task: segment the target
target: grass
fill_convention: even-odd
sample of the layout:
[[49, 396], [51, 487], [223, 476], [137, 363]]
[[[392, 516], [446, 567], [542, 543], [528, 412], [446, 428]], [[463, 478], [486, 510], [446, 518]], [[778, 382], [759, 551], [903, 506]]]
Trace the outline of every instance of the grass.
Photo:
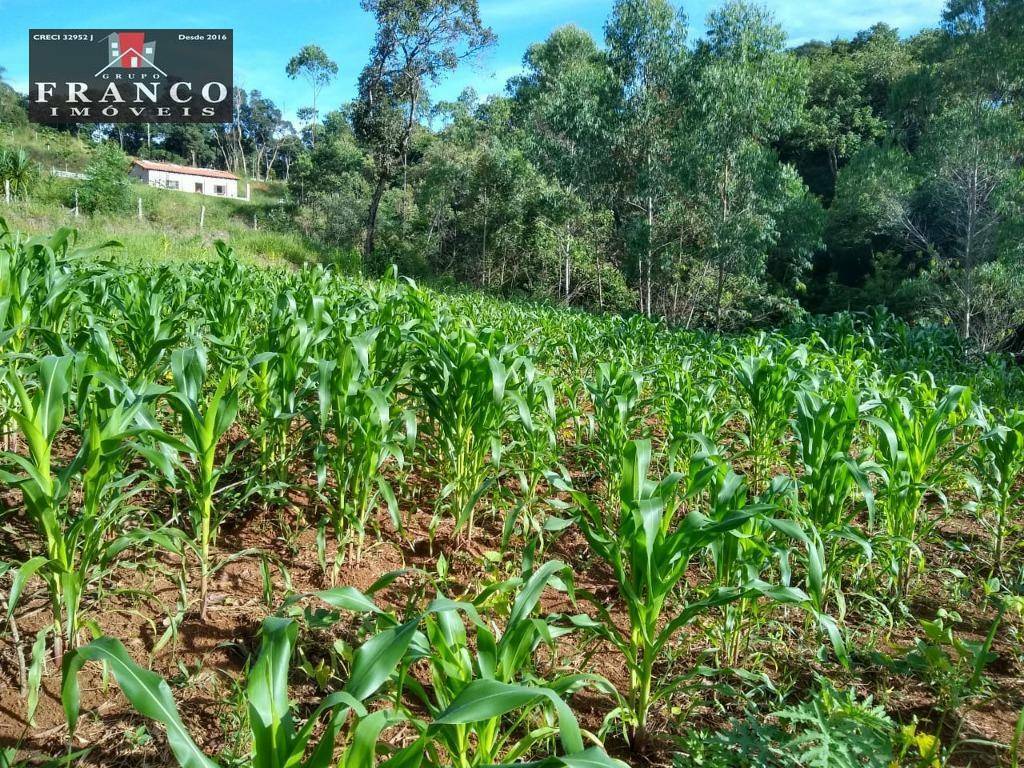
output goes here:
[[[28, 127], [6, 132], [0, 128], [0, 144], [23, 149], [41, 166], [40, 181], [28, 200], [15, 200], [6, 206], [0, 198], [0, 214], [13, 229], [32, 234], [50, 233], [61, 227], [77, 228], [82, 245], [96, 245], [113, 239], [122, 244], [125, 252], [136, 258], [153, 260], [210, 258], [212, 242], [220, 239], [228, 243], [240, 258], [261, 262], [299, 264], [320, 261], [332, 257], [298, 233], [291, 225], [286, 203], [286, 186], [280, 182], [249, 182], [240, 178], [240, 193], [250, 183], [252, 200], [218, 198], [150, 187], [140, 183], [133, 183], [133, 209], [117, 214], [74, 215], [74, 190], [82, 181], [50, 176], [51, 167], [84, 173], [93, 153], [91, 146], [74, 136], [44, 128]], [[142, 200], [142, 219], [138, 219], [138, 199]], [[203, 228], [199, 224], [203, 207]]]

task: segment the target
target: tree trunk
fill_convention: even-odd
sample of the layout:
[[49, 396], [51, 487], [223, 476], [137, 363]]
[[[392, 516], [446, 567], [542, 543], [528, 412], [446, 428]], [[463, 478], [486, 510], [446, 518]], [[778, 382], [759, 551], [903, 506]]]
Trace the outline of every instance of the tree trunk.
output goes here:
[[364, 243], [364, 261], [369, 261], [372, 257], [374, 253], [376, 228], [380, 201], [385, 190], [385, 180], [381, 178], [377, 181], [371, 201], [368, 213], [365, 238]]

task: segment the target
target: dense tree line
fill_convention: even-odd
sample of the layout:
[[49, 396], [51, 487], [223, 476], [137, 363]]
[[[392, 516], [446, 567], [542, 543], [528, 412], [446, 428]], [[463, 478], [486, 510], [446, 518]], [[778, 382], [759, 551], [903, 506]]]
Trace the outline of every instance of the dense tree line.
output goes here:
[[616, 0], [599, 41], [572, 25], [527, 49], [523, 74], [509, 81], [504, 94], [481, 100], [470, 90], [453, 102], [432, 102], [430, 88], [495, 41], [474, 0], [362, 0], [378, 31], [353, 102], [325, 112], [316, 104], [321, 89], [337, 75], [337, 65], [317, 45], [306, 46], [287, 63], [288, 76], [308, 83], [312, 106], [300, 110], [297, 130], [260, 91], [238, 92], [231, 124], [211, 126], [108, 126], [101, 133], [129, 153], [227, 168], [253, 178], [286, 180], [295, 221], [310, 238], [359, 256], [366, 271], [379, 272], [394, 263], [409, 274], [456, 279], [505, 294], [520, 293], [579, 306], [638, 312], [684, 325], [723, 328], [782, 321], [798, 313], [885, 306], [908, 317], [955, 324], [964, 337], [987, 349], [1022, 321], [1024, 235], [1024, 4], [1019, 0], [949, 0], [939, 25], [907, 38], [882, 23], [848, 38], [788, 47], [786, 31], [762, 7], [733, 0], [710, 13], [701, 39], [689, 39], [687, 17], [671, 0]]
[[[687, 18], [667, 0], [617, 0], [599, 42], [578, 27], [565, 26], [525, 52], [525, 73], [509, 82], [505, 94], [481, 101], [469, 90], [454, 103], [428, 104], [427, 88], [442, 72], [490, 42], [473, 2], [365, 3], [378, 16], [379, 34], [355, 103], [325, 117], [321, 142], [298, 160], [289, 183], [308, 233], [361, 252], [367, 269], [377, 270], [394, 261], [412, 274], [443, 275], [505, 293], [520, 292], [584, 306], [634, 310], [682, 324], [721, 327], [780, 321], [801, 311], [831, 311], [884, 305], [906, 316], [955, 324], [964, 336], [987, 348], [1021, 320], [1022, 138], [1024, 7], [1018, 0], [951, 0], [939, 25], [908, 38], [881, 23], [848, 39], [786, 47], [786, 33], [761, 7], [733, 1], [710, 13], [703, 38], [689, 41]], [[396, 47], [395, 18], [406, 35], [435, 28], [438, 16], [448, 19], [449, 38]], [[395, 50], [435, 51], [433, 65], [399, 59]]]

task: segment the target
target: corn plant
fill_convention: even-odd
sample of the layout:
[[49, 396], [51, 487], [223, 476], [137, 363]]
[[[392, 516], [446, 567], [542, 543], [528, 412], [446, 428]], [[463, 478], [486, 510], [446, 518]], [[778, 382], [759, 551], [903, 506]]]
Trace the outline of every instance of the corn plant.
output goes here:
[[[139, 536], [111, 536], [111, 531], [125, 530], [124, 503], [133, 491], [127, 490], [137, 475], [124, 475], [128, 457], [133, 450], [145, 452], [136, 439], [145, 434], [160, 435], [145, 412], [148, 401], [117, 381], [90, 373], [79, 383], [77, 397], [80, 445], [72, 460], [59, 467], [53, 449], [63, 426], [75, 380], [73, 357], [46, 356], [35, 363], [36, 384], [31, 394], [19, 376], [9, 372], [8, 380], [17, 397], [18, 405], [12, 412], [28, 448], [28, 455], [4, 453], [5, 464], [19, 473], [2, 470], [0, 478], [21, 490], [25, 509], [44, 544], [45, 553], [30, 559], [20, 567], [8, 604], [12, 612], [27, 578], [36, 573], [44, 579], [49, 592], [57, 656], [64, 644], [76, 645], [81, 623], [81, 603], [84, 594], [95, 585], [129, 543], [143, 541]], [[72, 491], [77, 488], [81, 499], [77, 506], [72, 503]]]
[[236, 387], [229, 384], [230, 373], [226, 372], [221, 375], [212, 394], [203, 391], [207, 383], [207, 358], [205, 348], [195, 347], [175, 351], [170, 361], [174, 388], [165, 396], [177, 418], [181, 439], [178, 449], [191, 458], [192, 467], [184, 473], [186, 490], [189, 498], [189, 519], [195, 540], [191, 543], [200, 567], [200, 615], [206, 617], [209, 578], [217, 569], [211, 561], [210, 548], [225, 512], [214, 503], [219, 481], [232, 457], [229, 451], [222, 463], [218, 463], [216, 454], [219, 442], [234, 422], [238, 412], [238, 395]]
[[779, 447], [784, 441], [794, 404], [796, 390], [794, 384], [800, 374], [796, 364], [806, 359], [806, 348], [800, 347], [777, 356], [770, 347], [764, 354], [744, 356], [737, 361], [733, 377], [746, 401], [739, 411], [748, 425], [748, 432], [741, 435], [752, 463], [752, 475], [751, 486], [755, 493], [761, 493], [767, 486], [769, 477], [775, 462], [779, 457]]
[[981, 517], [992, 538], [990, 576], [1001, 574], [1004, 566], [1004, 553], [1007, 536], [1015, 532], [1017, 524], [1014, 518], [1014, 512], [1019, 509], [1024, 495], [1024, 485], [1020, 481], [1024, 473], [1024, 411], [1015, 410], [1004, 415], [998, 424], [986, 426], [972, 459], [974, 473], [971, 479], [981, 507]]
[[198, 310], [208, 329], [210, 343], [224, 367], [238, 366], [251, 351], [253, 337], [259, 325], [258, 303], [253, 302], [254, 280], [250, 272], [243, 267], [226, 244], [217, 240], [214, 245], [218, 256], [217, 264], [204, 270], [198, 292], [200, 299]]
[[131, 360], [128, 377], [136, 389], [141, 383], [157, 381], [166, 368], [166, 358], [170, 350], [181, 341], [185, 320], [184, 307], [175, 303], [170, 286], [174, 279], [172, 272], [163, 270], [154, 275], [126, 275], [116, 282], [111, 296], [120, 321], [116, 327], [115, 335]]
[[[394, 674], [395, 701], [410, 698], [409, 714], [426, 710], [428, 720], [417, 725], [426, 742], [427, 764], [462, 768], [515, 763], [525, 756], [554, 747], [551, 743], [557, 736], [563, 754], [555, 764], [574, 765], [576, 760], [594, 760], [605, 766], [617, 765], [599, 748], [585, 748], [584, 735], [564, 698], [587, 684], [612, 693], [611, 684], [591, 674], [572, 674], [543, 678], [536, 669], [536, 650], [544, 643], [553, 651], [555, 640], [573, 631], [573, 627], [534, 616], [541, 596], [546, 587], [569, 589], [571, 573], [563, 563], [550, 561], [521, 577], [491, 584], [470, 603], [437, 596], [423, 611], [404, 621], [377, 607], [371, 596], [381, 585], [399, 574], [386, 575], [364, 594], [351, 587], [340, 587], [315, 594], [333, 607], [370, 615], [383, 630], [373, 639], [382, 638], [380, 653], [403, 657]], [[508, 616], [501, 631], [480, 615], [486, 606]], [[426, 664], [430, 681], [425, 682], [411, 670]]]
[[[492, 330], [477, 331], [462, 324], [449, 331], [439, 325], [419, 332], [415, 340], [414, 387], [428, 419], [423, 431], [429, 433], [438, 450], [442, 487], [437, 501], [441, 509], [447, 509], [454, 520], [456, 532], [465, 531], [466, 540], [472, 539], [475, 509], [480, 498], [496, 480], [501, 463], [508, 428], [520, 415], [511, 393], [516, 389], [518, 373], [523, 361], [518, 349], [505, 341], [504, 335]], [[435, 515], [434, 528], [441, 519]]]
[[620, 479], [623, 469], [621, 464], [626, 444], [632, 439], [639, 436], [645, 403], [643, 396], [644, 377], [625, 360], [599, 363], [595, 371], [594, 378], [586, 383], [592, 407], [590, 418], [591, 433], [597, 457], [597, 463], [602, 475], [608, 496], [613, 497], [620, 484]]
[[394, 375], [377, 367], [377, 343], [379, 327], [349, 337], [341, 330], [332, 339], [333, 358], [319, 359], [315, 376], [318, 404], [315, 421], [319, 436], [314, 452], [320, 489], [324, 489], [329, 473], [334, 486], [326, 494], [331, 524], [338, 542], [338, 554], [333, 571], [335, 575], [346, 542], [351, 543], [357, 558], [361, 555], [371, 513], [381, 496], [386, 502], [396, 529], [401, 527], [395, 495], [382, 471], [391, 459], [402, 466], [406, 451], [415, 439], [414, 413], [396, 408], [396, 397], [408, 374], [404, 367]]
[[702, 596], [686, 590], [681, 608], [670, 607], [670, 597], [680, 588], [691, 562], [709, 547], [720, 546], [744, 526], [764, 517], [766, 506], [737, 503], [735, 482], [717, 492], [727, 496], [714, 502], [723, 512], [715, 519], [695, 509], [685, 512], [682, 503], [696, 499], [709, 489], [720, 468], [698, 457], [688, 477], [672, 472], [658, 482], [647, 477], [652, 455], [649, 440], [629, 441], [622, 460], [623, 473], [618, 503], [606, 512], [584, 493], [574, 490], [565, 478], [552, 476], [551, 483], [572, 495], [576, 521], [594, 553], [612, 568], [618, 592], [628, 614], [629, 626], [623, 629], [613, 619], [603, 600], [581, 589], [576, 593], [592, 603], [598, 618], [593, 621], [575, 619], [617, 648], [630, 674], [628, 693], [620, 706], [632, 742], [642, 745], [646, 739], [651, 708], [675, 687], [672, 682], [661, 683], [655, 677], [655, 666], [679, 631], [699, 617], [723, 605], [759, 594], [790, 602], [806, 602], [806, 594], [794, 588], [773, 586], [757, 579], [742, 584], [710, 585]]
[[667, 364], [660, 378], [658, 389], [663, 395], [662, 399], [665, 416], [667, 456], [670, 468], [674, 469], [677, 462], [682, 461], [685, 466], [686, 450], [692, 445], [693, 435], [704, 435], [713, 438], [722, 430], [729, 416], [729, 410], [721, 406], [722, 394], [718, 382], [712, 380], [700, 381], [694, 370], [696, 358], [688, 357], [681, 362], [674, 360]]
[[[465, 768], [517, 761], [559, 734], [565, 752], [572, 755], [585, 749], [575, 718], [562, 698], [594, 679], [590, 676], [573, 674], [544, 679], [536, 675], [534, 658], [538, 646], [545, 642], [553, 647], [554, 640], [572, 630], [532, 617], [543, 590], [568, 570], [563, 564], [552, 560], [524, 579], [490, 587], [471, 604], [460, 604], [441, 597], [428, 606], [421, 624], [425, 642], [413, 642], [409, 661], [426, 660], [430, 670], [430, 686], [424, 686], [411, 676], [404, 681], [405, 688], [431, 713], [435, 763]], [[515, 597], [501, 634], [481, 618], [475, 607], [485, 604], [495, 590], [516, 589]], [[469, 639], [461, 614], [465, 613], [475, 634], [475, 643]], [[519, 715], [509, 723], [504, 716], [515, 708]], [[530, 714], [541, 716], [541, 723], [530, 723]], [[547, 718], [550, 711], [556, 716], [557, 727]]]
[[879, 494], [880, 508], [887, 534], [892, 573], [898, 597], [906, 597], [915, 564], [922, 564], [920, 544], [930, 533], [937, 521], [936, 517], [921, 514], [926, 492], [934, 492], [944, 504], [943, 488], [955, 460], [966, 448], [948, 449], [957, 432], [956, 412], [971, 397], [966, 387], [954, 386], [940, 396], [932, 382], [909, 376], [892, 391], [880, 394], [874, 404], [877, 408], [865, 418], [876, 430], [876, 460], [883, 477], [883, 486]]
[[827, 399], [811, 389], [805, 388], [796, 392], [796, 415], [794, 421], [796, 463], [801, 470], [797, 477], [802, 511], [819, 528], [829, 530], [848, 526], [855, 512], [849, 503], [857, 489], [862, 492], [870, 516], [874, 511], [874, 496], [869, 480], [870, 463], [854, 459], [851, 454], [853, 439], [863, 414], [859, 393], [851, 389]]
[[[347, 687], [324, 698], [301, 727], [296, 725], [288, 696], [288, 679], [298, 628], [294, 621], [274, 616], [263, 621], [260, 654], [248, 672], [244, 696], [247, 706], [252, 768], [326, 768], [337, 765], [374, 766], [377, 753], [381, 752], [380, 733], [407, 720], [401, 713], [385, 709], [369, 713], [363, 703], [387, 680], [402, 654], [381, 654], [381, 640], [407, 644], [412, 638], [383, 635], [370, 639], [357, 653]], [[136, 665], [119, 641], [103, 636], [69, 654], [63, 663], [62, 701], [71, 736], [75, 732], [80, 711], [78, 673], [87, 662], [103, 662], [130, 703], [140, 714], [165, 726], [170, 751], [181, 768], [216, 768], [217, 764], [199, 748], [183, 724], [168, 684], [153, 672]], [[385, 766], [419, 766], [425, 744], [420, 738], [409, 747], [398, 751], [379, 764]], [[335, 755], [341, 729], [352, 720], [340, 761]]]
[[287, 485], [288, 473], [294, 454], [293, 424], [299, 416], [308, 390], [312, 385], [309, 373], [314, 363], [317, 348], [330, 332], [325, 300], [318, 296], [311, 297], [301, 308], [293, 294], [286, 292], [279, 295], [266, 331], [257, 344], [257, 354], [251, 362], [252, 375], [249, 382], [254, 392], [254, 404], [258, 419], [255, 436], [259, 451], [261, 472], [279, 488]]
[[565, 419], [565, 412], [557, 407], [552, 379], [540, 374], [530, 359], [525, 360], [519, 389], [511, 394], [519, 409], [519, 422], [513, 425], [514, 442], [511, 451], [513, 455], [512, 461], [519, 484], [519, 499], [514, 509], [506, 513], [501, 544], [505, 549], [516, 526], [520, 526], [524, 537], [533, 539], [543, 551], [546, 535], [559, 527], [554, 518], [545, 518], [541, 511], [541, 486], [547, 473], [557, 460], [557, 438], [556, 431]]

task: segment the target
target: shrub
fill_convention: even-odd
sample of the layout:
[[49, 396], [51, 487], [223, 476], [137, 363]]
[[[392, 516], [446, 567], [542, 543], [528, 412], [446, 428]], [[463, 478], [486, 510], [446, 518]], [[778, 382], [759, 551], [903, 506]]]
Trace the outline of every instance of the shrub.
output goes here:
[[99, 147], [87, 170], [87, 177], [79, 192], [79, 204], [81, 209], [89, 213], [104, 212], [123, 212], [129, 209], [132, 201], [131, 186], [127, 173], [128, 163], [126, 155], [119, 149], [111, 145], [104, 144]]

